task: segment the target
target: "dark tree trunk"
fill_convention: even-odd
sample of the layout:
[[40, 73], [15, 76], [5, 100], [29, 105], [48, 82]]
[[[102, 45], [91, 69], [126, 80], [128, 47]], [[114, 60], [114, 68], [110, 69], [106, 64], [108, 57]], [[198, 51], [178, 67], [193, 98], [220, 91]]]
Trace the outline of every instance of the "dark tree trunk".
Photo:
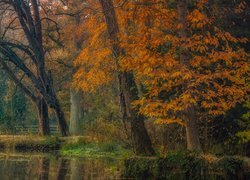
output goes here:
[[198, 129], [196, 119], [194, 107], [193, 106], [189, 108], [188, 107], [187, 111], [185, 127], [186, 133], [187, 145], [187, 149], [190, 150], [200, 151], [201, 149], [201, 147], [199, 137]]
[[63, 136], [68, 136], [68, 126], [65, 120], [63, 111], [62, 111], [58, 101], [56, 101], [54, 109], [55, 109], [56, 114], [58, 121], [59, 128], [62, 135]]
[[38, 115], [38, 134], [44, 136], [49, 135], [50, 133], [49, 121], [48, 112], [48, 106], [44, 99], [42, 98], [40, 98], [37, 103]]
[[140, 154], [151, 155], [155, 154], [152, 144], [144, 124], [144, 120], [145, 120], [143, 116], [139, 115], [139, 110], [131, 108], [131, 102], [138, 99], [138, 91], [132, 71], [128, 73], [126, 72], [122, 72], [119, 66], [118, 58], [124, 54], [123, 50], [119, 47], [118, 40], [118, 35], [119, 29], [114, 8], [112, 0], [99, 0], [102, 6], [102, 8], [105, 18], [109, 34], [109, 37], [113, 44], [112, 47], [113, 54], [117, 67], [118, 72], [118, 76], [120, 95], [120, 101], [123, 117], [129, 119], [131, 124], [131, 130], [133, 145], [135, 149], [136, 154]]
[[[190, 150], [201, 150], [201, 146], [200, 144], [196, 117], [196, 114], [195, 109], [193, 104], [188, 108], [187, 108], [183, 114], [183, 118], [185, 119], [186, 139], [187, 143], [187, 149]], [[183, 40], [182, 46], [181, 45], [180, 52], [180, 62], [184, 64], [185, 66], [189, 67], [188, 51], [183, 45], [185, 45], [187, 37], [187, 0], [178, 0], [178, 7], [179, 21], [182, 25], [182, 29], [180, 31], [180, 36]], [[186, 86], [186, 85], [187, 84], [183, 85]]]
[[125, 103], [127, 107], [127, 113], [130, 119], [131, 123], [131, 129], [132, 139], [133, 145], [137, 154], [142, 154], [153, 155], [155, 154], [154, 150], [152, 146], [151, 140], [146, 129], [144, 121], [145, 121], [145, 117], [141, 115], [140, 114], [138, 109], [135, 109], [131, 108], [131, 104], [134, 100], [138, 100], [139, 99], [138, 90], [134, 77], [132, 73], [122, 73], [123, 78], [124, 77], [125, 81], [123, 84], [123, 89], [122, 87], [125, 97]]
[[68, 159], [61, 158], [60, 161], [59, 166], [58, 164], [57, 177], [56, 179], [59, 180], [65, 180], [69, 170], [70, 160]]
[[56, 114], [60, 131], [63, 137], [64, 136], [68, 136], [68, 125], [65, 118], [64, 113], [57, 98], [56, 94], [53, 87], [53, 80], [51, 71], [49, 71], [47, 77], [47, 81], [44, 82], [47, 82], [46, 87], [47, 87], [46, 91], [50, 98], [47, 101], [51, 107], [52, 108], [53, 108]]

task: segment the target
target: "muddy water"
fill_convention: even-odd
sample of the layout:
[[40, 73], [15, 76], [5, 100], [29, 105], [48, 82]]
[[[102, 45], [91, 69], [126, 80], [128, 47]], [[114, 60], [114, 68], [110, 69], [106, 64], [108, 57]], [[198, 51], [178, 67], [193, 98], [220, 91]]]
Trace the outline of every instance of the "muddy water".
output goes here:
[[121, 164], [118, 160], [110, 159], [94, 159], [82, 158], [64, 157], [48, 154], [0, 154], [0, 180], [86, 180], [94, 180], [117, 179], [121, 179]]

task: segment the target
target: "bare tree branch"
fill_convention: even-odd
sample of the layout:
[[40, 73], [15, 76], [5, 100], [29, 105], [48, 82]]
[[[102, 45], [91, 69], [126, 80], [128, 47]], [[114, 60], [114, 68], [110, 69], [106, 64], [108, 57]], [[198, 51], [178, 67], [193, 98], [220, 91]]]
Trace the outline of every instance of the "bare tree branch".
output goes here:
[[22, 81], [18, 79], [13, 72], [9, 66], [2, 60], [0, 60], [1, 66], [2, 64], [2, 69], [6, 71], [4, 72], [7, 72], [9, 76], [15, 83], [18, 87], [20, 87], [29, 98], [31, 98], [32, 101], [36, 103], [37, 101], [37, 99], [35, 95], [21, 82]]

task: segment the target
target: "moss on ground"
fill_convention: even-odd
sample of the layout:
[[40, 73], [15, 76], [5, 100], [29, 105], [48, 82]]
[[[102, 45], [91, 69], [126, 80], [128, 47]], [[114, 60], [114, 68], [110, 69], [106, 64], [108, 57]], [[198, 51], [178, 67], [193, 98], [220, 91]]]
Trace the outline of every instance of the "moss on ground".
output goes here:
[[127, 157], [133, 153], [131, 151], [124, 148], [122, 146], [115, 143], [87, 143], [81, 142], [79, 143], [72, 143], [63, 145], [63, 146], [60, 151], [60, 154], [66, 156], [72, 156], [87, 157], [96, 158], [105, 157], [109, 157], [120, 158]]

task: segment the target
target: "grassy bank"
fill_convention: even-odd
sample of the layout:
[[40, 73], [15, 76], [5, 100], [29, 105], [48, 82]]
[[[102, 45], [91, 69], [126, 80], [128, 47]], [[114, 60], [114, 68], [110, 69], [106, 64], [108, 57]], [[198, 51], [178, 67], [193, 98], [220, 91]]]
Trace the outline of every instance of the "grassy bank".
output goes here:
[[14, 151], [21, 152], [33, 152], [31, 151], [38, 152], [47, 152], [59, 150], [63, 141], [57, 137], [44, 137], [36, 136], [20, 135], [16, 135], [14, 136], [0, 136], [0, 146], [2, 150], [2, 151], [6, 151], [10, 152]]
[[107, 142], [97, 142], [87, 137], [78, 136], [74, 137], [56, 137], [52, 136], [48, 137], [32, 136], [27, 136], [22, 135], [18, 136], [0, 136], [0, 150], [8, 152], [14, 152], [12, 151], [23, 152], [51, 152], [55, 151], [61, 155], [65, 156], [88, 157], [98, 158], [101, 157], [112, 157], [116, 158], [127, 157], [134, 153], [130, 150], [126, 149], [122, 146], [117, 143]]
[[223, 179], [231, 179], [228, 177], [232, 177], [238, 179], [247, 177], [250, 178], [250, 159], [248, 158], [229, 156], [217, 157], [213, 155], [207, 155], [188, 152], [177, 152], [169, 153], [163, 156], [159, 154], [155, 157], [134, 156], [134, 155], [131, 149], [127, 149], [118, 143], [110, 142], [99, 142], [87, 137], [50, 137], [28, 136], [0, 136], [0, 148], [7, 152], [13, 151], [22, 152], [55, 152], [61, 156], [74, 157], [83, 157], [96, 159], [99, 158], [105, 158], [120, 159], [122, 164], [124, 164], [124, 170], [123, 175], [126, 177], [138, 179], [202, 179], [202, 177], [207, 177]]
[[125, 160], [125, 165], [124, 176], [126, 177], [138, 179], [207, 179], [250, 179], [250, 162], [249, 158], [236, 157], [230, 156], [217, 157], [213, 155], [209, 155], [199, 154], [187, 152], [173, 152], [175, 153], [170, 153], [163, 157], [130, 157]]
[[131, 150], [126, 149], [120, 145], [115, 143], [108, 142], [102, 143], [93, 142], [89, 143], [83, 142], [78, 142], [80, 143], [76, 143], [64, 144], [60, 150], [60, 154], [66, 156], [72, 156], [85, 157], [98, 158], [105, 157], [120, 158], [124, 158], [129, 156], [133, 154]]

